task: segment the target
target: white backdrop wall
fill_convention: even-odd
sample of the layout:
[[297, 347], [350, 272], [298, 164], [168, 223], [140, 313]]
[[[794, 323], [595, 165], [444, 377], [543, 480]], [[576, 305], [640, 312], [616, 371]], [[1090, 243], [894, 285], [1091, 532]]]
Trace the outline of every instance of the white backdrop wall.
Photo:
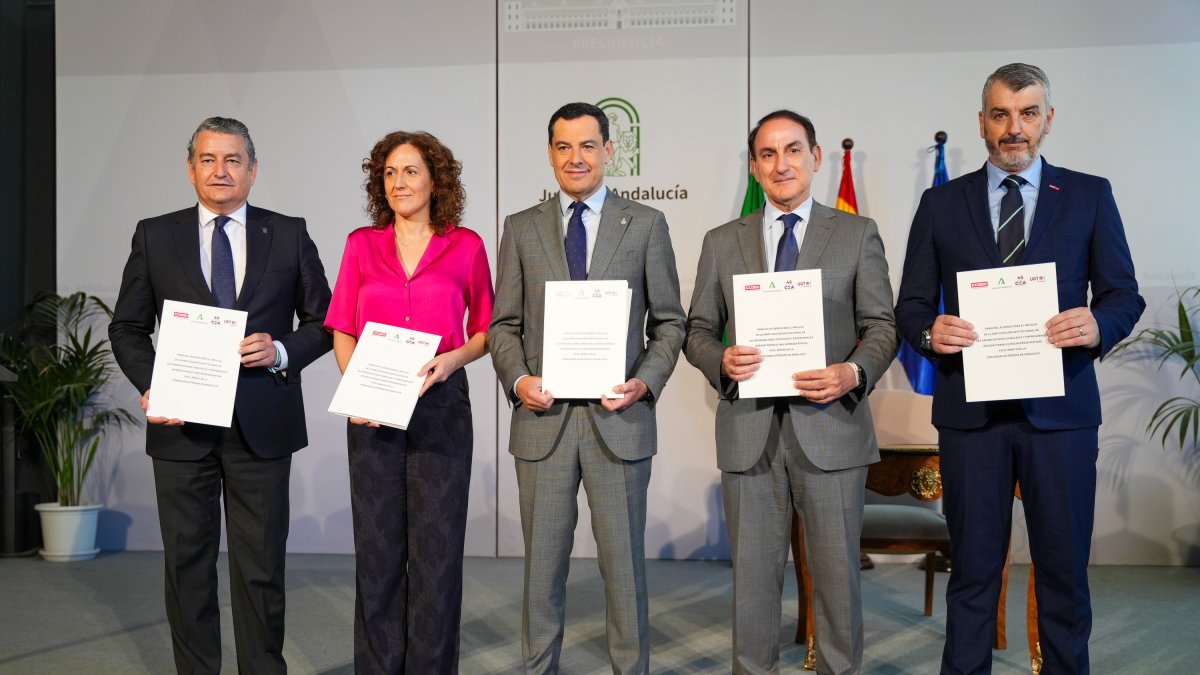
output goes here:
[[[185, 0], [58, 0], [58, 274], [60, 291], [87, 290], [113, 302], [135, 221], [195, 203], [184, 168], [186, 138], [201, 118], [216, 114], [238, 117], [251, 126], [261, 163], [252, 203], [307, 218], [332, 283], [347, 232], [364, 223], [361, 162], [375, 140], [392, 129], [425, 129], [438, 135], [462, 159], [469, 202], [465, 220], [495, 251], [502, 216], [536, 203], [555, 183], [545, 153], [545, 120], [563, 101], [623, 98], [640, 113], [640, 175], [608, 178], [611, 188], [672, 190], [671, 198], [643, 200], [668, 214], [686, 308], [703, 232], [737, 215], [745, 187], [745, 135], [752, 119], [783, 106], [811, 116], [827, 156], [813, 188], [817, 200], [832, 205], [841, 176], [841, 138], [854, 138], [853, 169], [860, 211], [879, 221], [896, 287], [911, 215], [932, 174], [932, 133], [945, 129], [951, 177], [975, 169], [986, 159], [977, 123], [981, 82], [996, 66], [1019, 59], [1044, 66], [1052, 79], [1056, 121], [1044, 151], [1049, 161], [1111, 178], [1149, 308], [1141, 325], [1168, 321], [1173, 289], [1200, 283], [1200, 240], [1186, 195], [1196, 183], [1200, 141], [1188, 124], [1200, 104], [1200, 6], [1186, 0], [1147, 2], [1133, 8], [1112, 0], [1046, 3], [1034, 18], [1002, 19], [980, 5], [924, 0], [796, 3], [785, 0], [690, 0], [669, 6], [663, 27], [606, 27], [574, 28], [581, 15], [601, 24], [617, 5], [636, 9], [649, 4], [629, 1], [397, 3], [379, 0], [238, 2]], [[1142, 432], [1156, 401], [1187, 386], [1136, 361], [1106, 361], [1099, 366], [1104, 402], [1094, 563], [1200, 563], [1200, 458], [1157, 445]], [[713, 394], [682, 359], [659, 404], [659, 448], [651, 484], [647, 555], [668, 558], [728, 557], [712, 437]], [[331, 355], [305, 371], [310, 446], [294, 459], [291, 551], [350, 552], [351, 540], [343, 422], [324, 411], [338, 379]], [[489, 361], [484, 359], [469, 368], [476, 435], [467, 549], [469, 555], [520, 555], [522, 548], [512, 463], [507, 452], [508, 405], [498, 396]], [[104, 548], [160, 548], [150, 466], [140, 431], [109, 439], [89, 494], [105, 504], [100, 542]], [[575, 555], [595, 554], [583, 505]], [[137, 394], [122, 380], [115, 392], [132, 408]], [[1020, 524], [1013, 535], [1017, 560], [1027, 556]], [[908, 387], [895, 367], [883, 386]], [[537, 9], [574, 12], [549, 18]], [[702, 13], [713, 25], [694, 25]]]

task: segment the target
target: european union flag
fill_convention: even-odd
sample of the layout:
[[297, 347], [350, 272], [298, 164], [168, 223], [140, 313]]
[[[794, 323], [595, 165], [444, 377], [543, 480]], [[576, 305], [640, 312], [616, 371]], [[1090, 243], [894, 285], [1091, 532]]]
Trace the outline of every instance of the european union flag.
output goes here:
[[[925, 395], [932, 395], [934, 388], [934, 377], [935, 369], [934, 365], [906, 342], [902, 342], [900, 348], [898, 357], [914, 392]], [[935, 147], [936, 155], [932, 186], [936, 187], [949, 181], [945, 160], [945, 134], [937, 134], [939, 139]], [[939, 314], [944, 313], [944, 306], [939, 299]]]

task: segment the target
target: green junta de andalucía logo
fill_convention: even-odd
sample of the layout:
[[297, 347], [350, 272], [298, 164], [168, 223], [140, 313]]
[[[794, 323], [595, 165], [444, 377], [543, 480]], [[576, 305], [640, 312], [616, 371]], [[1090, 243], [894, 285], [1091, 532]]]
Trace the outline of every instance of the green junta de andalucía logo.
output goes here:
[[640, 117], [635, 107], [627, 100], [615, 97], [608, 97], [595, 104], [607, 115], [609, 122], [609, 136], [614, 148], [613, 156], [605, 170], [605, 175], [617, 177], [640, 176]]

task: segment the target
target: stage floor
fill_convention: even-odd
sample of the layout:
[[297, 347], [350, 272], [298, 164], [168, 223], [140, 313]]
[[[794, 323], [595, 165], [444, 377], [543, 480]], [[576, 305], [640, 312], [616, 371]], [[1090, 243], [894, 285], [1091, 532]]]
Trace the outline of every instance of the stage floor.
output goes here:
[[[174, 671], [162, 597], [161, 553], [154, 552], [104, 553], [93, 562], [49, 563], [36, 559], [0, 559], [0, 672], [27, 675], [71, 673], [103, 674], [166, 673]], [[1192, 674], [1200, 669], [1200, 567], [1091, 567], [1091, 581], [1095, 618], [1090, 645], [1093, 672], [1112, 674]], [[652, 642], [651, 667], [653, 673], [728, 673], [730, 669], [730, 566], [722, 561], [648, 561]], [[864, 673], [884, 675], [924, 675], [938, 671], [944, 630], [944, 589], [947, 575], [939, 573], [934, 617], [921, 615], [923, 574], [915, 565], [883, 564], [863, 574], [865, 641]], [[286, 658], [291, 672], [352, 674], [353, 559], [350, 555], [289, 555]], [[462, 674], [520, 673], [519, 631], [521, 616], [522, 560], [516, 559], [468, 558], [466, 563], [461, 662]], [[572, 560], [562, 673], [610, 673], [605, 650], [603, 594], [595, 560]], [[994, 674], [1029, 673], [1023, 611], [1029, 568], [1015, 565], [1009, 581], [1009, 649], [994, 652]], [[780, 639], [784, 672], [799, 672], [804, 652], [790, 641], [795, 631], [795, 580], [789, 567]], [[225, 557], [221, 557], [221, 574], [225, 672], [236, 672], [226, 584]]]

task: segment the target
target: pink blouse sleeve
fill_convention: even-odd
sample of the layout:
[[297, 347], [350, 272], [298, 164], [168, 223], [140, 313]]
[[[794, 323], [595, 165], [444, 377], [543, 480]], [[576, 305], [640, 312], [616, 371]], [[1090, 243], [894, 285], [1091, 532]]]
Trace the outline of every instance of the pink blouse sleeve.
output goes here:
[[469, 271], [466, 291], [468, 315], [466, 325], [466, 331], [468, 340], [477, 334], [487, 332], [491, 321], [494, 298], [494, 292], [491, 281], [491, 274], [485, 246], [481, 238], [475, 237], [476, 244]]
[[324, 324], [327, 330], [336, 330], [355, 337], [358, 335], [357, 321], [357, 312], [360, 274], [355, 233], [351, 232], [347, 239], [338, 275]]

